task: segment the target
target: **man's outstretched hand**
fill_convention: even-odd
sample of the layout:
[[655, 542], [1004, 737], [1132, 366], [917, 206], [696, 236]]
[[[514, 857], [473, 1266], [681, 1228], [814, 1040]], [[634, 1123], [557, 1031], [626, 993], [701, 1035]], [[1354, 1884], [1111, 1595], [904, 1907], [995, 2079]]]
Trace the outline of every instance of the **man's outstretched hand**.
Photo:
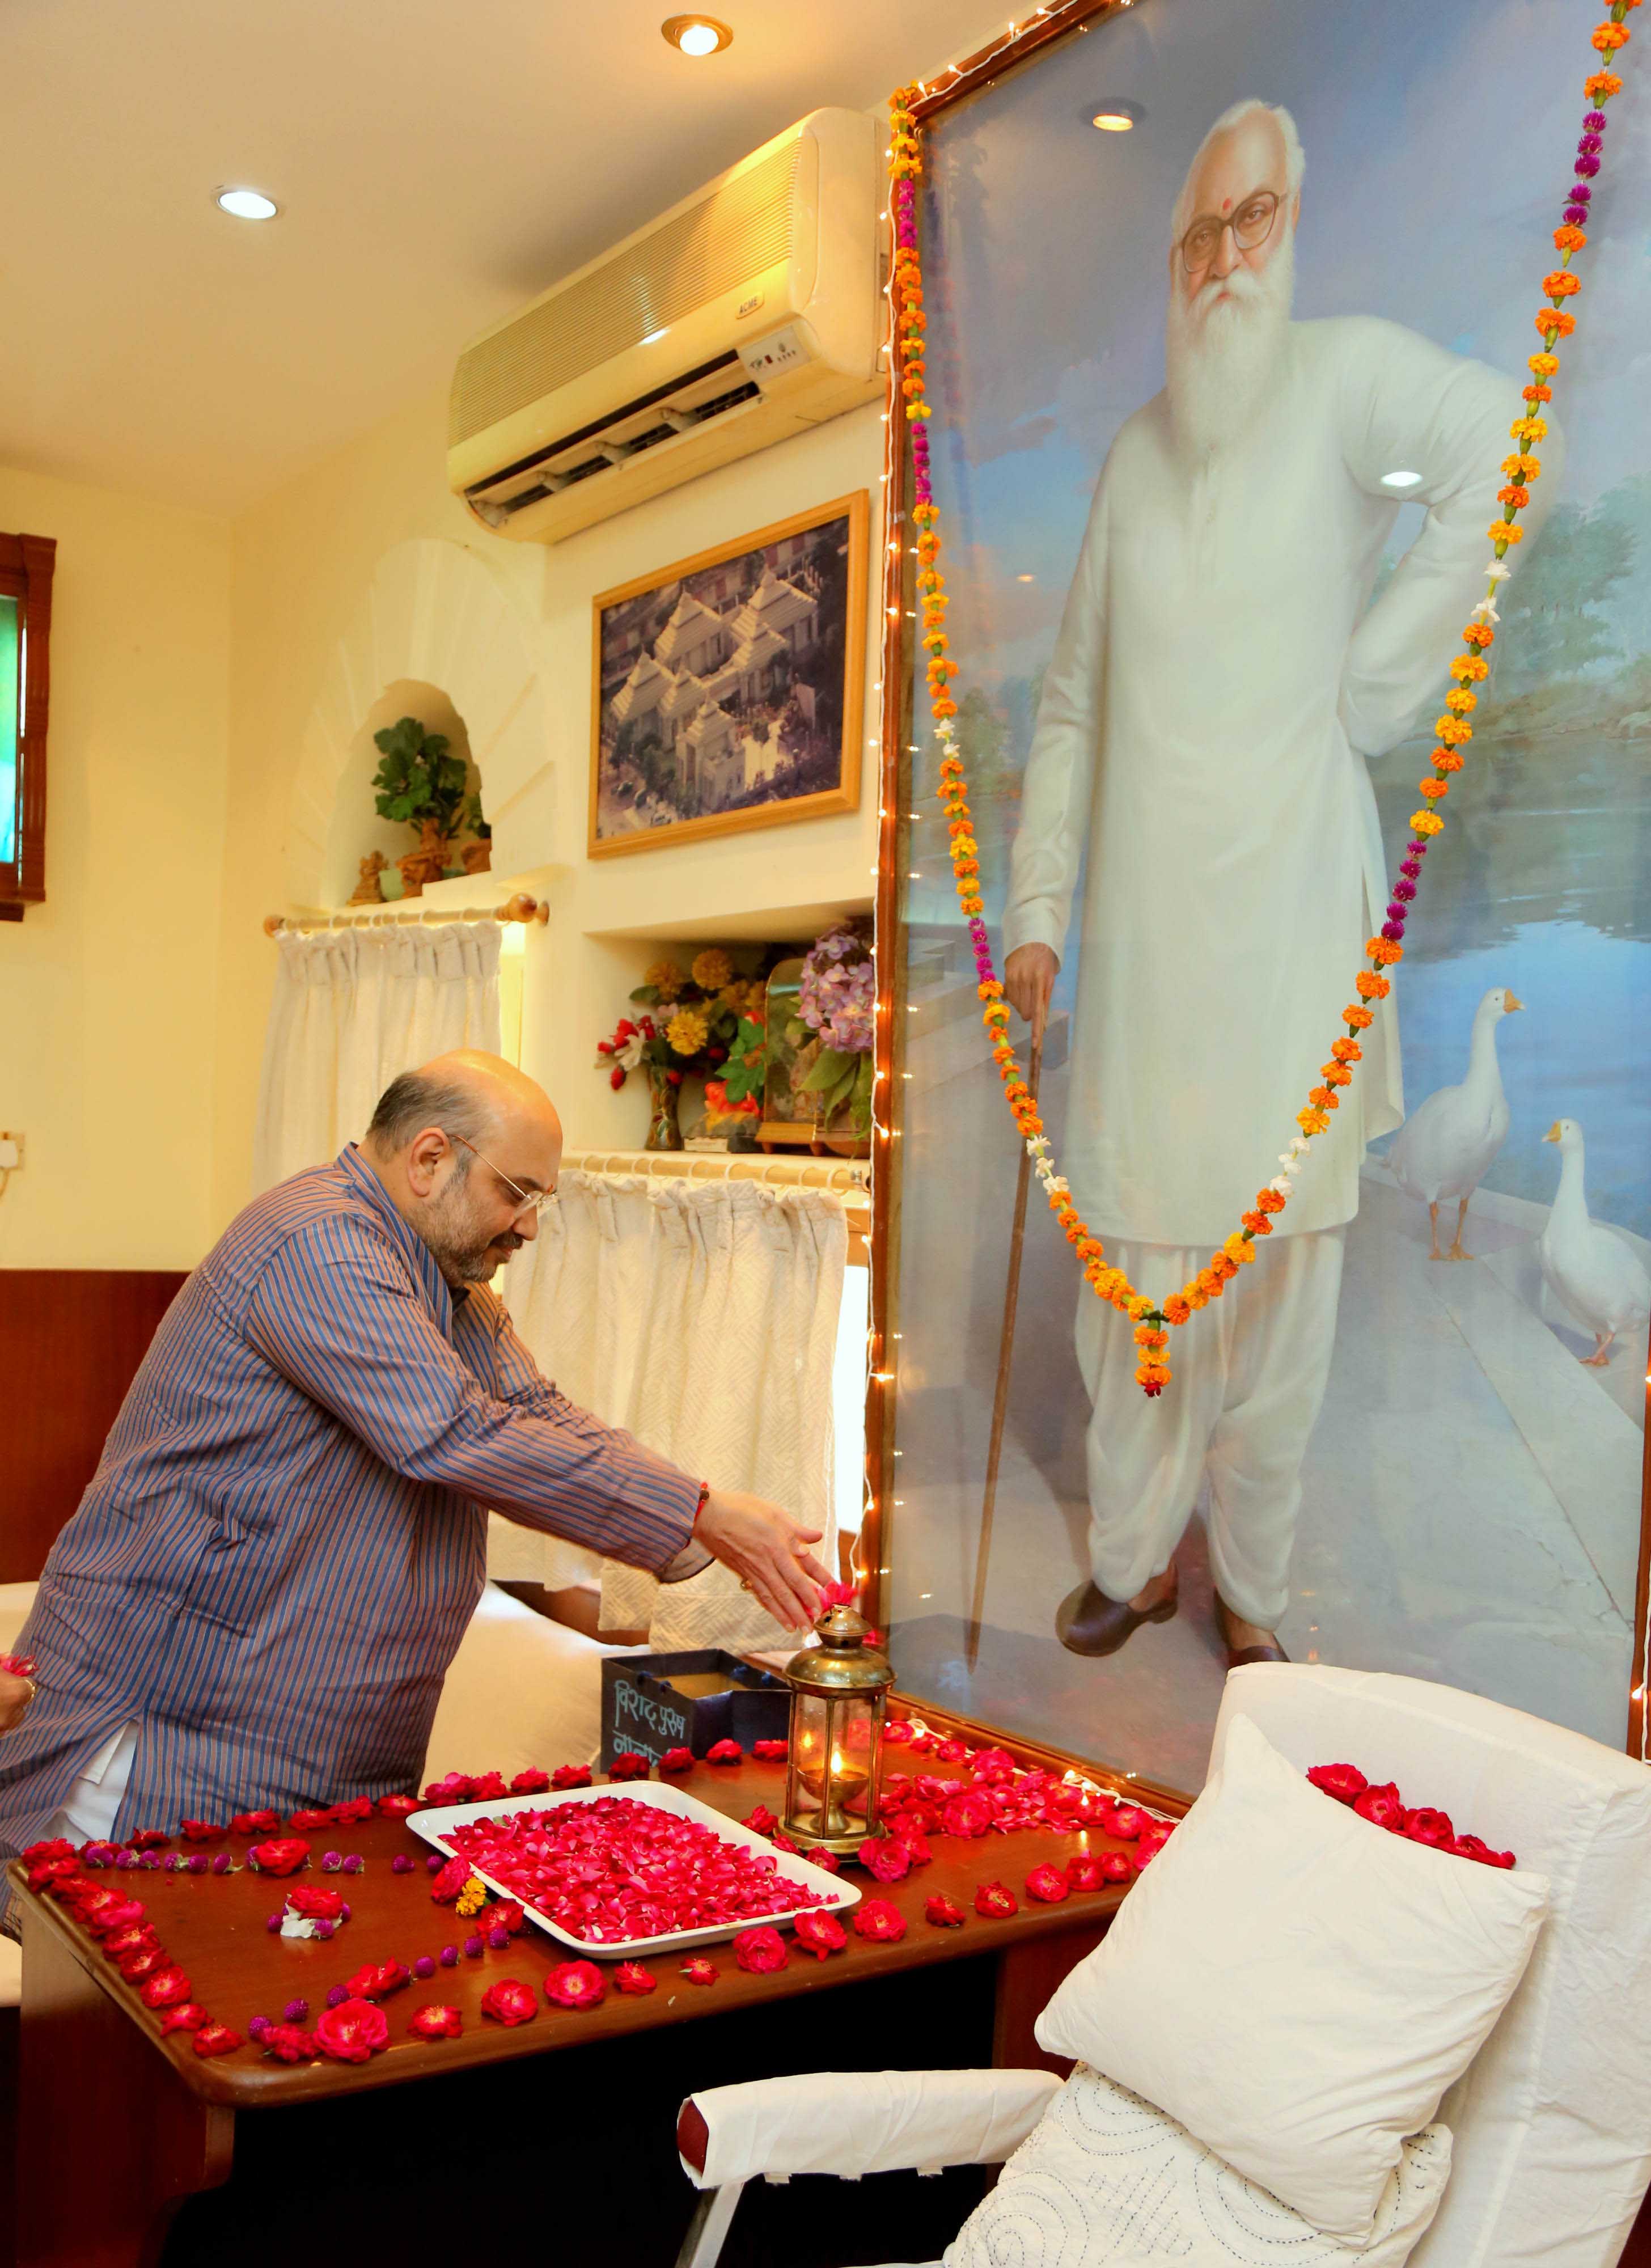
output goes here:
[[818, 1587], [832, 1580], [827, 1570], [806, 1548], [822, 1539], [822, 1532], [802, 1528], [778, 1506], [752, 1495], [712, 1491], [694, 1528], [695, 1540], [735, 1572], [767, 1611], [783, 1627], [797, 1631], [814, 1622], [819, 1612]]
[[1031, 1027], [1034, 1042], [1042, 1042], [1054, 983], [1060, 965], [1058, 957], [1050, 948], [1038, 942], [1017, 946], [1006, 958], [1004, 968], [1005, 990], [1010, 1003]]

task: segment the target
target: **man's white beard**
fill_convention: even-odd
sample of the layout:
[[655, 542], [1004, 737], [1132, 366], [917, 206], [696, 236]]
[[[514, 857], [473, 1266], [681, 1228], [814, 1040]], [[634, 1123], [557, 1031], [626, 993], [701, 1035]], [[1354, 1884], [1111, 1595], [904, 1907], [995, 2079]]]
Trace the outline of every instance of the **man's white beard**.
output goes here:
[[[1167, 388], [1172, 423], [1183, 447], [1199, 455], [1212, 453], [1241, 436], [1264, 402], [1281, 364], [1294, 292], [1293, 229], [1259, 273], [1241, 265], [1225, 280], [1210, 279], [1189, 304], [1172, 283], [1167, 320]], [[1233, 296], [1213, 305], [1223, 289]]]

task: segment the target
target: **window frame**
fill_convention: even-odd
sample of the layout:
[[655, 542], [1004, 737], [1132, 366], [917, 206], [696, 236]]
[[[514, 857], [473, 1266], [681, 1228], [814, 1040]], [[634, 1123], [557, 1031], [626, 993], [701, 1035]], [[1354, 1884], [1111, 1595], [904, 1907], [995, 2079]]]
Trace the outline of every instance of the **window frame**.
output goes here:
[[17, 747], [15, 860], [0, 864], [0, 920], [21, 920], [27, 906], [44, 901], [48, 741], [50, 678], [49, 645], [56, 540], [21, 534], [0, 534], [0, 594], [18, 600], [20, 659]]

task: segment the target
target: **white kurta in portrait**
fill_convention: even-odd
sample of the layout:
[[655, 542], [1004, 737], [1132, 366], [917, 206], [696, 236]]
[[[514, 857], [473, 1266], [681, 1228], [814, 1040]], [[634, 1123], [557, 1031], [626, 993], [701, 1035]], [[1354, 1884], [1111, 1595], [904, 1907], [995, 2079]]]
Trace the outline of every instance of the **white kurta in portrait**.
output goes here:
[[[1085, 858], [1070, 1096], [1061, 1156], [1076, 1204], [1099, 1236], [1215, 1247], [1271, 1174], [1332, 1042], [1387, 893], [1367, 758], [1389, 749], [1441, 703], [1453, 637], [1478, 589], [1509, 424], [1522, 412], [1516, 382], [1388, 321], [1355, 318], [1291, 323], [1269, 398], [1230, 448], [1196, 453], [1178, 439], [1162, 393], [1122, 427], [1103, 469], [1037, 718], [1004, 920], [1004, 952], [1036, 941], [1069, 959], [1075, 893]], [[1355, 1214], [1362, 1147], [1404, 1116], [1392, 1003], [1365, 1035], [1365, 1059], [1329, 1134], [1317, 1138], [1277, 1233], [1325, 1229]], [[1372, 608], [1368, 597], [1398, 504], [1384, 474], [1419, 473], [1403, 495], [1427, 507], [1422, 533]]]

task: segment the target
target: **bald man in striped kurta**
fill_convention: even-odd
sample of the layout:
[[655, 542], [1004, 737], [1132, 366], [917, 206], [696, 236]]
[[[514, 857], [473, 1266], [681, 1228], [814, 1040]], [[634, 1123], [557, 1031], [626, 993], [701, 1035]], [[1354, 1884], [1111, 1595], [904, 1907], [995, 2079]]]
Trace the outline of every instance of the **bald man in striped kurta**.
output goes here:
[[570, 1403], [540, 1373], [486, 1280], [535, 1227], [560, 1166], [561, 1129], [543, 1093], [502, 1061], [467, 1055], [441, 1059], [387, 1091], [364, 1146], [277, 1186], [245, 1210], [179, 1293], [136, 1376], [84, 1500], [52, 1549], [19, 1649], [35, 1660], [35, 1688], [0, 1679], [0, 1856], [52, 1832], [128, 1834], [142, 1827], [392, 1792], [416, 1782], [444, 1678], [484, 1584], [485, 1506], [674, 1580], [724, 1559], [778, 1618], [795, 1628], [812, 1612], [826, 1572], [806, 1550], [817, 1537], [761, 1500], [716, 1492]]

